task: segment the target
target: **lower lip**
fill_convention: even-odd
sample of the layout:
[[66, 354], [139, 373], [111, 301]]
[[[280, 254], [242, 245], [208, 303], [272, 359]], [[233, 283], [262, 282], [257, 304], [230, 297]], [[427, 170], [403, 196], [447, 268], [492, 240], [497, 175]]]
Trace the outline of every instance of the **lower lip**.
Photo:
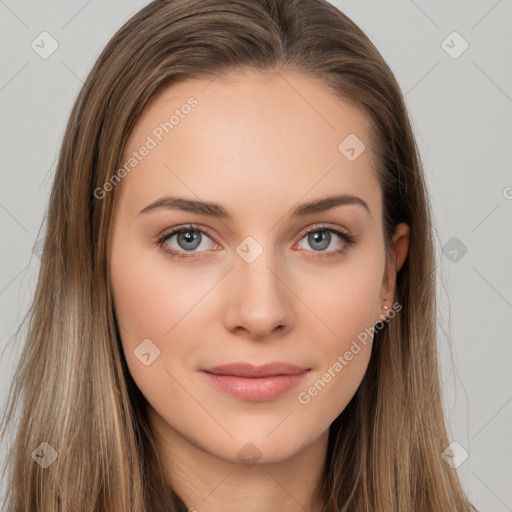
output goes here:
[[298, 385], [310, 370], [306, 370], [300, 374], [290, 375], [282, 375], [252, 378], [229, 375], [219, 375], [203, 371], [204, 375], [219, 389], [230, 395], [243, 400], [261, 402], [276, 399]]

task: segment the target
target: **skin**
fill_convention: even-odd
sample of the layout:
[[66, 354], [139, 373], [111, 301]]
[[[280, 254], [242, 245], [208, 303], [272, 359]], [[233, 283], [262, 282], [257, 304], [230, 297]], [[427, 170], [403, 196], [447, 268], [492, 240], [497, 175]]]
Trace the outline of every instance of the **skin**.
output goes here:
[[[370, 150], [368, 120], [356, 106], [343, 101], [311, 77], [289, 71], [266, 73], [238, 70], [215, 80], [189, 80], [169, 87], [150, 102], [139, 119], [127, 143], [127, 155], [141, 146], [154, 129], [193, 95], [199, 103], [118, 185], [111, 251], [111, 281], [117, 318], [121, 328], [122, 345], [131, 375], [149, 403], [150, 424], [169, 479], [188, 506], [200, 511], [321, 511], [324, 505], [312, 499], [325, 462], [329, 426], [353, 397], [365, 373], [371, 352], [372, 338], [308, 404], [298, 402], [298, 393], [311, 387], [349, 348], [359, 334], [383, 318], [383, 304], [392, 307], [397, 273], [407, 256], [410, 229], [404, 224], [398, 225], [393, 239], [397, 266], [386, 263], [382, 227], [382, 196]], [[199, 369], [239, 361], [261, 364], [280, 360], [312, 369], [299, 386], [272, 401], [254, 402], [232, 397], [212, 386]], [[139, 213], [149, 204], [169, 194], [220, 203], [234, 216], [231, 220], [164, 208]], [[351, 194], [365, 200], [371, 212], [354, 203], [300, 218], [290, 218], [290, 211], [299, 204], [338, 194]], [[192, 257], [173, 258], [154, 242], [172, 228], [193, 223], [210, 231], [208, 236], [198, 233], [202, 241], [187, 253], [187, 246], [174, 235], [163, 244]], [[367, 147], [355, 161], [349, 161], [337, 148], [349, 134], [355, 134]], [[144, 339], [150, 339], [161, 353], [148, 367], [133, 353]], [[250, 235], [264, 251], [250, 264], [235, 249]], [[257, 448], [258, 463], [248, 466], [237, 455], [249, 441]], [[318, 231], [332, 237], [327, 247], [303, 234], [306, 229], [319, 224]], [[322, 225], [327, 223], [357, 238], [352, 247]], [[333, 251], [346, 247], [341, 255]]]

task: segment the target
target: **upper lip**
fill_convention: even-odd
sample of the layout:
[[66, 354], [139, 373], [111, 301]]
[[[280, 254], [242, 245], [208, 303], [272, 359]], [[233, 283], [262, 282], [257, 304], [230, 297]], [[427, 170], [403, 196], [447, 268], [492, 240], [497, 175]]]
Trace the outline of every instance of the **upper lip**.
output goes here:
[[219, 375], [228, 375], [252, 378], [285, 375], [294, 375], [302, 373], [310, 368], [301, 367], [288, 363], [276, 362], [265, 364], [260, 366], [256, 366], [250, 363], [238, 362], [204, 369], [203, 371]]

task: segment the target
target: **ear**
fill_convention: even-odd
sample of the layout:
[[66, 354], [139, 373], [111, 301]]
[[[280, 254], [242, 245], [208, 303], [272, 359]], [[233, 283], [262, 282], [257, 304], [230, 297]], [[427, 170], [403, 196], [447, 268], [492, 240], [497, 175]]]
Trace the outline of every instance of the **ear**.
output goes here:
[[387, 312], [393, 303], [396, 285], [396, 275], [403, 265], [407, 257], [409, 246], [409, 240], [410, 230], [408, 224], [401, 223], [396, 226], [392, 239], [393, 243], [393, 254], [392, 261], [386, 261], [386, 266], [383, 278], [381, 290], [381, 299], [378, 305], [378, 309], [376, 317], [376, 323], [387, 316]]

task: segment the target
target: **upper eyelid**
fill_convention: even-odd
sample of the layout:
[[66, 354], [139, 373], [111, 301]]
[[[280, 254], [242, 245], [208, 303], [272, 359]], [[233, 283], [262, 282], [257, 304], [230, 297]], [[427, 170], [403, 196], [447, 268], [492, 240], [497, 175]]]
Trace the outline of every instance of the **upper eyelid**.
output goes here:
[[198, 231], [207, 235], [208, 235], [213, 241], [214, 237], [209, 229], [195, 225], [189, 224], [185, 224], [185, 225], [172, 228], [168, 230], [158, 237], [160, 239], [165, 239], [169, 238], [174, 235], [186, 230], [194, 231]]
[[[311, 227], [305, 228], [301, 231], [302, 236], [303, 235], [307, 234], [307, 233], [315, 230], [315, 229], [319, 231], [331, 231], [329, 230], [344, 232], [344, 230], [348, 231], [350, 231], [345, 228], [332, 224], [327, 223], [321, 224], [323, 223], [319, 223], [317, 224], [313, 224]], [[347, 233], [345, 234], [349, 234], [351, 233]]]

